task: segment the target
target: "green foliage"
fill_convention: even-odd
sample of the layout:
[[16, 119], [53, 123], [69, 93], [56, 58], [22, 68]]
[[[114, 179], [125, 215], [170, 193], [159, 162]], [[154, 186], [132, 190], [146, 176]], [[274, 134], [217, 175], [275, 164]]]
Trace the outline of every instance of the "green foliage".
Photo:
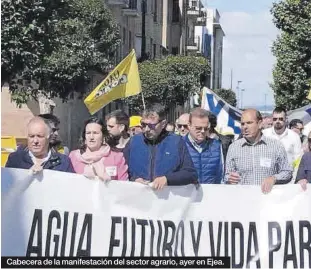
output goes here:
[[229, 104], [232, 106], [236, 107], [237, 103], [236, 95], [235, 92], [230, 89], [222, 89], [224, 88], [220, 89], [213, 90], [215, 93]]
[[[205, 77], [209, 72], [210, 68], [207, 59], [202, 57], [186, 56], [168, 56], [167, 58], [150, 61], [146, 61], [139, 64], [139, 69], [143, 93], [145, 99], [146, 105], [151, 103], [158, 102], [162, 104], [167, 108], [175, 104], [183, 105], [184, 103], [190, 95], [195, 92], [199, 92], [204, 75]], [[129, 105], [131, 111], [140, 112], [143, 107], [141, 94], [123, 100]]]
[[25, 103], [29, 97], [36, 97], [39, 92], [53, 97], [58, 96], [65, 100], [72, 92], [83, 92], [86, 84], [89, 80], [89, 70], [104, 72], [111, 67], [114, 51], [119, 41], [118, 25], [112, 20], [112, 15], [102, 0], [21, 0], [15, 1], [3, 0], [1, 4], [2, 49], [1, 53], [2, 59], [2, 82], [8, 82], [14, 99], [19, 103]]
[[276, 64], [273, 71], [273, 82], [271, 86], [274, 91], [276, 103], [289, 109], [294, 109], [300, 107], [309, 103], [306, 97], [310, 89], [311, 83], [311, 0], [284, 0], [280, 2], [274, 3], [271, 11], [274, 17], [274, 23], [281, 31], [280, 35], [274, 43], [272, 51], [277, 60]]

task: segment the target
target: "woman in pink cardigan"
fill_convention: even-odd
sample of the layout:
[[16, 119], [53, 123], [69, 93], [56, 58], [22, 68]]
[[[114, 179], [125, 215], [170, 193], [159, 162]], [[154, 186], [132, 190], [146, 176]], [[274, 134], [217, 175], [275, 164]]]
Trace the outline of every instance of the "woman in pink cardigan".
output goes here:
[[108, 134], [106, 132], [102, 121], [94, 117], [92, 117], [86, 121], [82, 133], [82, 145], [80, 149], [72, 151], [69, 156], [71, 160], [75, 173], [82, 174], [91, 179], [98, 178], [102, 180], [128, 180], [128, 167], [125, 162], [122, 152], [118, 152], [112, 151], [110, 146], [108, 145], [110, 140]]

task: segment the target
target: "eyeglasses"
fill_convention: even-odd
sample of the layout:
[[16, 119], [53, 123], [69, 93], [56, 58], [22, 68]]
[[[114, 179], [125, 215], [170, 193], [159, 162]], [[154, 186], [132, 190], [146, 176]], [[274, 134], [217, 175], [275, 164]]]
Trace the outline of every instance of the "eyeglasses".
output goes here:
[[280, 118], [273, 118], [273, 120], [274, 122], [279, 120], [280, 121], [284, 121], [284, 118], [282, 117], [278, 117]]
[[184, 124], [177, 124], [178, 129], [181, 129], [183, 126], [184, 129], [188, 129], [188, 125]]
[[296, 129], [302, 132], [304, 129], [304, 127], [298, 128], [300, 127], [293, 127]]
[[148, 126], [150, 130], [154, 130], [156, 127], [160, 122], [160, 121], [154, 124], [149, 123], [141, 122], [141, 126], [143, 129], [147, 127]]
[[204, 131], [205, 132], [209, 130], [209, 127], [195, 127], [197, 126], [194, 127], [196, 131]]
[[55, 133], [53, 132], [59, 131], [59, 128], [52, 128], [52, 132]]

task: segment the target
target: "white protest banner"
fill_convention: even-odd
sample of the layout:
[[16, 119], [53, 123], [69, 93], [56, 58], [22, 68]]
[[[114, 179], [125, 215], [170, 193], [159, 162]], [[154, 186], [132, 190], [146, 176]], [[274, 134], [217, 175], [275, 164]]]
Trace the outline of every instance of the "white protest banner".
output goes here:
[[33, 179], [26, 170], [1, 168], [2, 180], [2, 256], [184, 256], [231, 256], [232, 267], [239, 268], [307, 268], [311, 268], [311, 186], [304, 192], [298, 184], [275, 186], [270, 194], [263, 195], [259, 186], [204, 185], [197, 188], [192, 185], [180, 187], [168, 187], [161, 191], [153, 191], [149, 186], [136, 183], [111, 181], [107, 183], [87, 179], [79, 175], [44, 170], [43, 176]]

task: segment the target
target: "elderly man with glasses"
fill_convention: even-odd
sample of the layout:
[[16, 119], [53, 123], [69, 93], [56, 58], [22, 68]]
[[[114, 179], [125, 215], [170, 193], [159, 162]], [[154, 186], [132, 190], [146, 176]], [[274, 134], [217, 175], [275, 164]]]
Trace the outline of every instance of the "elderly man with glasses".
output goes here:
[[223, 176], [223, 157], [221, 143], [218, 139], [209, 138], [208, 133], [210, 129], [209, 115], [210, 116], [209, 112], [205, 110], [200, 108], [196, 108], [190, 113], [189, 124], [189, 133], [184, 138], [189, 152], [198, 174], [199, 178], [199, 182], [202, 184], [220, 184], [222, 180]]
[[286, 114], [286, 110], [282, 108], [278, 107], [273, 110], [273, 127], [263, 130], [263, 134], [267, 137], [273, 138], [280, 141], [283, 145], [286, 151], [288, 159], [290, 165], [294, 166], [295, 162], [300, 158], [303, 153], [301, 141], [299, 136], [295, 131], [291, 130], [286, 127], [286, 121], [287, 119]]
[[167, 185], [185, 185], [197, 182], [197, 174], [190, 156], [184, 141], [180, 136], [168, 133], [165, 129], [167, 123], [165, 118], [166, 114], [163, 106], [159, 104], [155, 104], [147, 108], [143, 113], [141, 123], [143, 133], [133, 136], [123, 152], [128, 164], [129, 170], [130, 180], [141, 183], [146, 184], [150, 183], [153, 188], [158, 190]]
[[180, 116], [177, 120], [177, 128], [179, 135], [184, 136], [186, 136], [189, 132], [189, 117], [191, 116], [187, 113], [185, 113], [181, 115]]

